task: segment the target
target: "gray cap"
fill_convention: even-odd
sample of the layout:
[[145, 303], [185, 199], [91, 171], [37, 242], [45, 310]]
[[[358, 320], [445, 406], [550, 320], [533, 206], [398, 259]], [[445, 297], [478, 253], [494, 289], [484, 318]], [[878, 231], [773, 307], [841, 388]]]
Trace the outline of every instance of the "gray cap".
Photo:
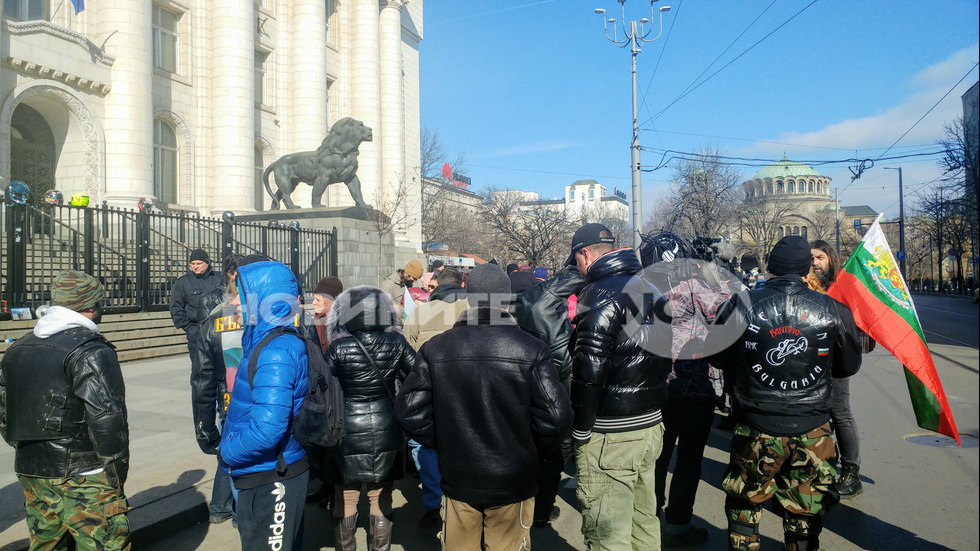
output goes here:
[[485, 302], [489, 299], [489, 295], [504, 295], [509, 298], [511, 291], [511, 280], [500, 266], [488, 263], [477, 266], [469, 272], [466, 282], [467, 298], [471, 306], [477, 306], [477, 302]]

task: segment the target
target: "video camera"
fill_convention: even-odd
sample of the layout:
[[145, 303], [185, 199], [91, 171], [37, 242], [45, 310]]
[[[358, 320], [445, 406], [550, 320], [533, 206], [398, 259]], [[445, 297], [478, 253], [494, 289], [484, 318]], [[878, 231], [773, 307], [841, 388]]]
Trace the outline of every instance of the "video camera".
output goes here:
[[697, 237], [693, 240], [692, 244], [694, 252], [702, 259], [708, 261], [713, 261], [718, 249], [714, 245], [721, 242], [722, 238]]

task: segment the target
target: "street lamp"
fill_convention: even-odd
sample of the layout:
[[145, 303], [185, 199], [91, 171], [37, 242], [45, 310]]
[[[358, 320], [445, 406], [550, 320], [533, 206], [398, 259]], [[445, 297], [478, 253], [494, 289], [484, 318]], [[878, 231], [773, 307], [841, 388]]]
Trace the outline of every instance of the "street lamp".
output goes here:
[[900, 235], [899, 252], [900, 269], [903, 279], [905, 278], [906, 266], [905, 235], [904, 198], [903, 189], [902, 168], [883, 167], [887, 170], [898, 170], [899, 180], [899, 198], [900, 210], [899, 231]]
[[[637, 116], [637, 102], [636, 59], [641, 50], [643, 44], [655, 41], [661, 36], [663, 29], [662, 19], [663, 13], [670, 10], [670, 6], [663, 6], [655, 10], [654, 5], [657, 0], [650, 0], [651, 20], [655, 14], [659, 17], [660, 29], [656, 37], [648, 38], [653, 29], [652, 24], [648, 29], [646, 25], [650, 20], [643, 18], [638, 21], [631, 20], [627, 29], [625, 13], [625, 0], [618, 0], [621, 5], [622, 18], [620, 23], [624, 36], [623, 40], [618, 38], [617, 22], [615, 18], [606, 18], [604, 9], [599, 8], [594, 11], [603, 17], [605, 34], [608, 40], [620, 47], [630, 46], [631, 56], [632, 91], [632, 124], [633, 129], [631, 147], [632, 207], [633, 247], [638, 248], [641, 243], [640, 235], [642, 227], [640, 153], [639, 132]], [[614, 31], [611, 37], [608, 32], [610, 25]]]

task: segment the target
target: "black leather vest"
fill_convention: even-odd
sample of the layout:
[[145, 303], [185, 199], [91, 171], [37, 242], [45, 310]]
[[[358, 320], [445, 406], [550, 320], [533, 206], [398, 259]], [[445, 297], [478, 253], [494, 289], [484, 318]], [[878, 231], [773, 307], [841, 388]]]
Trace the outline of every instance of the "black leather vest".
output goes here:
[[766, 287], [748, 294], [751, 304], [744, 313], [748, 326], [736, 351], [738, 368], [735, 374], [734, 394], [741, 412], [752, 425], [766, 433], [781, 436], [803, 434], [827, 422], [831, 405], [831, 370], [843, 323], [832, 307], [833, 298], [808, 290], [799, 278], [785, 277], [772, 280]]
[[84, 424], [84, 405], [74, 394], [71, 378], [67, 371], [67, 359], [71, 353], [87, 342], [99, 340], [107, 343], [102, 335], [80, 327], [66, 330], [43, 339], [31, 333], [21, 338], [9, 348], [3, 359], [3, 378], [5, 386], [6, 403], [7, 441], [20, 443], [63, 439], [75, 436], [84, 436], [84, 440], [88, 441], [87, 430]]

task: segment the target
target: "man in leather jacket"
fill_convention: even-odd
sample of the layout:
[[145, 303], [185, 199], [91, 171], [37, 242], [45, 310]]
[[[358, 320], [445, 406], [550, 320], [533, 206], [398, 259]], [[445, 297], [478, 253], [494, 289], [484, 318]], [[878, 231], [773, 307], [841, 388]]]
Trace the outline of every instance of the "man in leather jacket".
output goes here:
[[485, 263], [472, 270], [466, 282], [470, 307], [448, 331], [433, 337], [420, 348], [413, 371], [408, 375], [396, 399], [395, 416], [410, 437], [437, 452], [444, 496], [442, 508], [444, 549], [480, 549], [482, 537], [487, 549], [529, 549], [539, 456], [557, 448], [570, 429], [571, 412], [564, 388], [560, 384], [546, 344], [522, 331], [506, 309], [510, 301], [510, 280], [499, 266]]
[[[569, 296], [579, 293], [586, 282], [575, 266], [566, 266], [556, 277], [539, 283], [516, 296], [514, 316], [519, 326], [525, 331], [546, 343], [551, 350], [553, 361], [562, 385], [569, 391], [572, 369], [572, 362], [570, 345], [573, 329], [569, 316], [567, 303]], [[566, 456], [563, 451], [570, 455], [571, 442], [566, 439], [561, 448], [546, 456], [542, 456], [539, 471], [539, 491], [535, 498], [534, 526], [542, 527], [557, 519], [561, 510], [554, 505]]]
[[175, 327], [185, 331], [193, 371], [200, 369], [198, 349], [200, 334], [200, 324], [206, 321], [210, 311], [203, 302], [206, 294], [215, 290], [220, 284], [220, 276], [210, 268], [211, 261], [204, 249], [194, 249], [189, 256], [189, 272], [178, 278], [172, 288], [169, 310]]
[[124, 382], [113, 346], [97, 331], [101, 319], [103, 288], [97, 279], [77, 270], [60, 273], [53, 281], [51, 292], [53, 306], [39, 319], [33, 331], [18, 340], [7, 351], [0, 365], [0, 435], [15, 448], [15, 473], [24, 490], [31, 549], [63, 548], [73, 536], [79, 549], [129, 549], [128, 505], [123, 488], [128, 473], [129, 441]]
[[[652, 340], [656, 324], [664, 325], [660, 335], [670, 336], [669, 322], [654, 321], [655, 306], [663, 299], [655, 286], [637, 276], [642, 266], [637, 254], [630, 248], [615, 249], [612, 233], [602, 224], [585, 224], [574, 233], [569, 263], [574, 262], [587, 283], [578, 296], [571, 396], [574, 419], [572, 436], [576, 446], [577, 494], [583, 517], [583, 532], [588, 550], [635, 549], [660, 550], [660, 524], [656, 514], [655, 463], [661, 451], [664, 431], [660, 409], [666, 400], [666, 380], [671, 368], [668, 347]], [[667, 350], [664, 357], [654, 354], [657, 350]]]
[[781, 238], [770, 254], [768, 270], [774, 276], [764, 288], [749, 292], [747, 301], [734, 298], [721, 309], [716, 323], [722, 327], [708, 337], [730, 339], [728, 347], [717, 343], [711, 348], [723, 351], [712, 359], [734, 379], [733, 413], [737, 423], [731, 445], [731, 460], [723, 482], [729, 526], [729, 549], [754, 551], [760, 548], [759, 526], [763, 503], [775, 494], [782, 516], [787, 550], [818, 549], [822, 516], [836, 499], [833, 491], [835, 451], [829, 422], [832, 403], [831, 376], [840, 377], [855, 374], [861, 363], [859, 341], [850, 309], [830, 297], [808, 289], [806, 281], [812, 257], [808, 242], [798, 235]]

